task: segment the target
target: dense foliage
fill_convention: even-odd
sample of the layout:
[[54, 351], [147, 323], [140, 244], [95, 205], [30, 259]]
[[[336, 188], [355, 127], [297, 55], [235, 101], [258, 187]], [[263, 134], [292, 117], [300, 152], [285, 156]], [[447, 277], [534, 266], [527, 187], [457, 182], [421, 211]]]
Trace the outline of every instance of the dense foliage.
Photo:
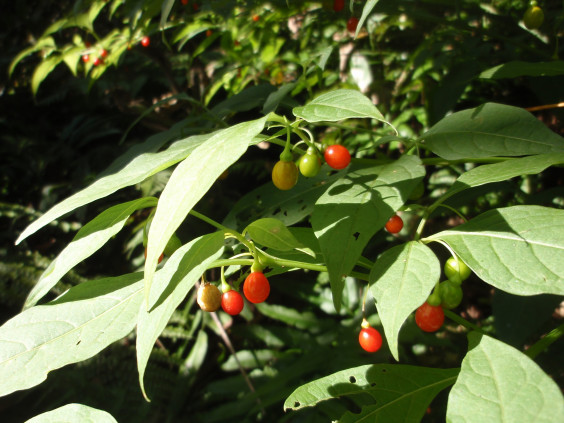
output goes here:
[[564, 7], [560, 1], [268, 0], [115, 0], [21, 1], [3, 5], [0, 44], [4, 52], [0, 85], [1, 243], [0, 407], [4, 421], [201, 422], [286, 421], [460, 421], [564, 421], [563, 374], [564, 218], [563, 55]]

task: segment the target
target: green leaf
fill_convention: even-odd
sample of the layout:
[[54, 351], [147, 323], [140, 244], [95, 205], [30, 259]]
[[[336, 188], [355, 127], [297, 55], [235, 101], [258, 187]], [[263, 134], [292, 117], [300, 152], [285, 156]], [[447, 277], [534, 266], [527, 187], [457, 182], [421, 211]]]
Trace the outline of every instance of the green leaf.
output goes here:
[[67, 48], [62, 52], [62, 58], [65, 63], [74, 76], [76, 77], [77, 75], [78, 64], [81, 60], [82, 55], [83, 51], [83, 47], [79, 46], [71, 46]]
[[437, 155], [448, 160], [453, 160], [497, 156], [518, 156], [549, 153], [554, 152], [564, 152], [564, 139], [549, 129], [533, 115], [522, 109], [515, 107], [492, 103], [487, 103], [476, 108], [458, 112], [444, 118], [419, 138]]
[[355, 34], [355, 38], [358, 37], [360, 30], [364, 24], [365, 21], [373, 9], [379, 1], [380, 0], [367, 0], [363, 8], [361, 17], [358, 23], [357, 28]]
[[317, 97], [305, 106], [293, 108], [293, 112], [296, 117], [301, 118], [309, 122], [317, 122], [324, 121], [333, 122], [353, 118], [372, 118], [387, 123], [382, 115], [369, 99], [358, 91], [347, 89], [340, 89], [323, 94]]
[[141, 272], [92, 281], [73, 287], [53, 302], [27, 309], [6, 322], [0, 329], [0, 395], [6, 395], [15, 391], [30, 388], [44, 381], [50, 371], [90, 358], [115, 341], [121, 339], [132, 331], [135, 326], [140, 305], [143, 299], [143, 274]]
[[[157, 153], [151, 152], [157, 149], [165, 142], [179, 134], [180, 128], [174, 128], [169, 131], [161, 133], [149, 138], [143, 145], [134, 147], [113, 162], [102, 176], [89, 186], [52, 207], [42, 216], [27, 227], [17, 239], [16, 244], [57, 218], [95, 200], [105, 197], [120, 189], [140, 182], [156, 173], [169, 167], [180, 161], [190, 154], [194, 149], [208, 139], [211, 135], [198, 135], [174, 142], [168, 149]], [[149, 152], [142, 152], [144, 147]]]
[[306, 407], [313, 406], [322, 401], [349, 395], [352, 396], [361, 394], [368, 395], [373, 398], [374, 404], [363, 406], [360, 413], [354, 414], [347, 411], [338, 422], [420, 422], [429, 404], [438, 393], [455, 382], [459, 369], [439, 369], [402, 365], [378, 364], [362, 366], [341, 371], [306, 384], [299, 387], [287, 398], [284, 404], [285, 409], [297, 410]]
[[9, 68], [9, 77], [11, 77], [14, 70], [18, 63], [24, 58], [40, 50], [44, 49], [48, 50], [52, 50], [56, 49], [56, 43], [52, 37], [43, 37], [38, 40], [37, 43], [20, 52], [12, 61]]
[[36, 95], [39, 87], [42, 82], [63, 60], [63, 56], [59, 54], [52, 54], [41, 62], [35, 69], [34, 73], [33, 73], [31, 82], [32, 92], [34, 96]]
[[511, 61], [510, 62], [493, 67], [482, 72], [478, 77], [485, 79], [494, 79], [515, 78], [523, 76], [531, 76], [535, 77], [542, 76], [553, 76], [564, 75], [564, 61], [538, 62]]
[[508, 345], [487, 336], [473, 332], [468, 335], [469, 341], [469, 350], [462, 362], [460, 374], [450, 393], [447, 408], [447, 422], [455, 422], [462, 421], [470, 423], [495, 422], [564, 422], [564, 399], [558, 386], [535, 362], [519, 351]]
[[482, 280], [504, 291], [518, 295], [534, 295], [543, 293], [564, 295], [564, 210], [560, 210], [538, 206], [515, 206], [491, 210], [480, 215], [466, 223], [451, 229], [430, 236], [422, 241], [444, 240]]
[[521, 158], [509, 159], [503, 162], [479, 166], [461, 175], [442, 197], [439, 201], [443, 202], [448, 198], [466, 189], [490, 183], [503, 181], [517, 176], [531, 174], [536, 174], [541, 172], [547, 168], [556, 164], [564, 163], [564, 153], [555, 153], [551, 154], [543, 154]]
[[175, 0], [165, 0], [162, 2], [161, 9], [161, 16], [159, 28], [163, 30], [166, 26], [167, 21], [170, 13], [174, 4]]
[[117, 205], [106, 210], [81, 228], [75, 237], [42, 274], [37, 283], [28, 295], [24, 305], [24, 309], [34, 306], [68, 271], [102, 247], [106, 242], [122, 229], [130, 215], [138, 209], [157, 206], [157, 198], [148, 197]]
[[252, 121], [246, 122], [221, 130], [217, 131], [210, 135], [205, 143], [201, 143], [187, 158], [176, 167], [162, 193], [148, 234], [147, 255], [145, 263], [145, 272], [146, 300], [148, 300], [152, 279], [158, 262], [158, 258], [172, 235], [184, 220], [192, 208], [203, 196], [222, 173], [243, 155], [252, 139], [262, 131], [267, 118], [265, 117]]
[[355, 265], [367, 243], [377, 231], [384, 227], [390, 216], [404, 204], [413, 189], [423, 177], [425, 172], [419, 158], [415, 156], [404, 156], [389, 165], [370, 167], [351, 172], [331, 185], [317, 201], [311, 218], [311, 222], [327, 264], [335, 308], [339, 312], [343, 285], [343, 277], [349, 274]]
[[304, 247], [292, 234], [286, 226], [280, 220], [272, 218], [262, 218], [251, 223], [243, 232], [248, 232], [252, 240], [265, 247], [271, 248], [280, 251], [289, 251], [295, 249]]
[[398, 342], [398, 337], [401, 327], [409, 315], [426, 300], [431, 291], [440, 278], [441, 268], [439, 261], [431, 249], [420, 242], [411, 241], [404, 244], [393, 247], [384, 252], [376, 261], [369, 275], [370, 291], [374, 299], [390, 350], [395, 359], [399, 361]]
[[118, 423], [110, 414], [105, 411], [84, 405], [74, 403], [72, 404], [68, 404], [36, 416], [26, 421], [26, 423], [74, 423], [78, 422], [85, 423]]
[[153, 346], [178, 306], [184, 299], [189, 291], [205, 271], [209, 264], [220, 257], [223, 251], [224, 237], [223, 232], [216, 232], [196, 239], [178, 249], [167, 261], [162, 269], [156, 273], [151, 289], [149, 300], [150, 308], [148, 312], [145, 304], [141, 304], [138, 317], [136, 346], [139, 377], [139, 382], [144, 396], [148, 400], [144, 385], [144, 374]]
[[306, 330], [308, 329], [315, 332], [322, 324], [312, 311], [304, 311], [300, 312], [294, 309], [280, 305], [264, 303], [255, 304], [260, 313], [270, 318], [271, 319], [283, 322], [288, 325], [296, 327], [300, 329]]
[[283, 191], [273, 188], [272, 182], [268, 182], [245, 195], [235, 204], [223, 222], [226, 227], [237, 229], [241, 229], [258, 219], [264, 217], [273, 217], [283, 222], [286, 226], [290, 226], [301, 221], [312, 213], [316, 201], [331, 183], [343, 175], [346, 171], [338, 172], [329, 176], [329, 166], [323, 165], [318, 175], [312, 178], [299, 178], [298, 183], [291, 191]]

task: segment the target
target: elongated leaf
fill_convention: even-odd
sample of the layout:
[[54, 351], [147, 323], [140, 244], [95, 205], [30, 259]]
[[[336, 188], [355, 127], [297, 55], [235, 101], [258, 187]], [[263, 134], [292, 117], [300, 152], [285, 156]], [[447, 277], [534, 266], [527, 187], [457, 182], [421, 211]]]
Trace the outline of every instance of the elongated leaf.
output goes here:
[[160, 29], [164, 29], [166, 26], [167, 21], [175, 0], [164, 0], [162, 3], [161, 10]]
[[17, 65], [21, 60], [27, 56], [36, 52], [43, 49], [55, 49], [56, 45], [55, 40], [51, 37], [41, 37], [37, 42], [37, 43], [32, 46], [27, 48], [19, 53], [12, 61], [9, 68], [9, 77], [11, 77], [14, 70]]
[[328, 268], [335, 307], [338, 312], [340, 307], [343, 284], [343, 276], [349, 274], [371, 237], [384, 226], [392, 214], [402, 206], [413, 189], [424, 176], [424, 169], [419, 159], [415, 156], [404, 156], [389, 165], [366, 168], [351, 172], [331, 185], [317, 201], [311, 219], [311, 223], [319, 242]]
[[170, 238], [188, 214], [194, 205], [198, 202], [220, 175], [246, 151], [249, 144], [263, 129], [266, 121], [266, 117], [239, 124], [223, 130], [217, 131], [204, 143], [198, 146], [189, 157], [177, 166], [162, 193], [149, 231], [145, 267], [146, 300], [148, 300], [153, 275], [160, 255]]
[[479, 166], [461, 175], [445, 194], [441, 198], [442, 201], [468, 188], [474, 187], [489, 183], [498, 182], [522, 175], [532, 174], [536, 174], [541, 172], [547, 168], [556, 164], [564, 163], [564, 153], [555, 153], [551, 154], [543, 154], [521, 158], [510, 159], [500, 163]]
[[349, 395], [366, 394], [371, 396], [374, 400], [374, 404], [363, 406], [360, 413], [356, 414], [347, 412], [338, 421], [343, 423], [348, 422], [420, 422], [431, 400], [442, 390], [455, 382], [459, 369], [437, 369], [403, 365], [375, 364], [377, 365], [366, 365], [341, 371], [306, 384], [295, 390], [285, 401], [284, 408], [296, 410], [306, 407], [314, 406], [321, 401]]
[[476, 108], [455, 113], [441, 120], [419, 138], [436, 154], [446, 159], [451, 160], [497, 156], [518, 156], [549, 153], [554, 152], [564, 152], [564, 139], [549, 129], [531, 114], [524, 110], [516, 107], [492, 103], [487, 103]]
[[284, 223], [277, 219], [271, 218], [264, 218], [255, 221], [248, 226], [247, 227], [244, 232], [248, 232], [252, 239], [263, 246], [271, 248], [280, 251], [288, 251], [304, 247], [294, 236], [284, 224]]
[[495, 79], [514, 78], [522, 76], [553, 76], [564, 75], [564, 61], [538, 62], [534, 63], [521, 61], [512, 61], [507, 63], [499, 65], [484, 71], [480, 74], [480, 78], [487, 79]]
[[110, 414], [105, 411], [84, 405], [74, 403], [72, 404], [68, 404], [48, 412], [43, 413], [28, 420], [26, 423], [99, 423], [118, 423]]
[[305, 106], [301, 107], [297, 107], [293, 109], [294, 115], [309, 122], [315, 122], [326, 121], [331, 122], [353, 118], [372, 118], [387, 123], [382, 115], [369, 99], [358, 91], [347, 89], [340, 89], [323, 94], [317, 97]]
[[36, 68], [33, 73], [31, 82], [32, 92], [34, 96], [37, 94], [38, 89], [40, 85], [43, 81], [63, 60], [63, 56], [59, 54], [53, 54], [42, 61]]
[[223, 232], [216, 232], [196, 239], [178, 249], [168, 260], [164, 266], [155, 276], [151, 289], [149, 302], [151, 307], [148, 312], [144, 302], [140, 307], [137, 328], [137, 337], [136, 346], [139, 378], [139, 382], [144, 396], [148, 399], [144, 385], [144, 373], [152, 350], [157, 338], [165, 327], [174, 311], [186, 296], [189, 291], [205, 271], [210, 263], [220, 257], [223, 250], [224, 236]]
[[42, 216], [27, 227], [17, 239], [16, 244], [57, 218], [84, 205], [109, 195], [120, 189], [140, 182], [152, 175], [171, 166], [185, 158], [191, 151], [211, 136], [203, 135], [194, 136], [175, 142], [167, 150], [157, 153], [151, 152], [168, 140], [174, 138], [180, 129], [178, 128], [169, 132], [158, 134], [148, 139], [145, 145], [150, 152], [145, 152], [137, 155], [140, 151], [139, 146], [133, 148], [111, 164], [108, 171], [91, 185], [52, 207]]
[[463, 360], [459, 377], [449, 395], [447, 410], [447, 422], [455, 422], [462, 421], [470, 423], [495, 422], [539, 422], [554, 423], [564, 421], [564, 399], [558, 386], [536, 363], [524, 354], [510, 346], [487, 336], [472, 332], [469, 336], [469, 351]]
[[8, 321], [0, 329], [0, 395], [6, 395], [12, 392], [32, 387], [44, 381], [49, 372], [69, 364], [78, 362], [93, 356], [113, 342], [122, 338], [132, 331], [135, 325], [139, 308], [143, 298], [143, 274], [139, 272], [122, 276], [91, 281], [72, 288], [55, 301], [48, 304], [29, 308]]
[[379, 0], [367, 0], [363, 8], [361, 17], [358, 23], [357, 28], [355, 32], [355, 38], [358, 37], [360, 30], [364, 24], [365, 21], [374, 7], [375, 7]]
[[43, 273], [34, 287], [28, 295], [24, 305], [24, 309], [34, 306], [65, 274], [77, 264], [94, 253], [122, 229], [129, 216], [138, 209], [157, 206], [157, 198], [150, 197], [135, 200], [112, 207], [103, 212], [79, 230], [72, 242], [65, 248]]
[[378, 313], [384, 329], [389, 348], [395, 359], [399, 361], [398, 344], [398, 335], [402, 325], [410, 314], [425, 301], [436, 283], [439, 281], [441, 270], [439, 261], [431, 249], [419, 242], [412, 241], [407, 243], [393, 247], [383, 253], [377, 260], [370, 273], [369, 279], [370, 283], [370, 292], [375, 300]]
[[428, 237], [425, 241], [444, 240], [482, 280], [504, 291], [518, 295], [533, 295], [545, 293], [564, 295], [564, 210], [560, 210], [538, 206], [515, 206], [488, 211], [464, 224]]

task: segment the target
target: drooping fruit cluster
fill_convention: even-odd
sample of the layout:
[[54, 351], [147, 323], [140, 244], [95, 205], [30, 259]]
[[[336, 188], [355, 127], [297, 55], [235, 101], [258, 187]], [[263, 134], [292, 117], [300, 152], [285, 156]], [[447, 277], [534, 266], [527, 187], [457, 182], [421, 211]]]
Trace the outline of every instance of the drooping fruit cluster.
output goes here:
[[444, 321], [444, 309], [452, 309], [457, 307], [461, 303], [463, 296], [463, 292], [460, 284], [469, 277], [471, 273], [471, 269], [459, 258], [451, 257], [445, 262], [444, 271], [447, 280], [439, 283], [434, 289], [427, 299], [425, 303], [417, 309], [415, 316], [416, 323], [423, 331], [430, 332], [435, 332], [441, 327]]

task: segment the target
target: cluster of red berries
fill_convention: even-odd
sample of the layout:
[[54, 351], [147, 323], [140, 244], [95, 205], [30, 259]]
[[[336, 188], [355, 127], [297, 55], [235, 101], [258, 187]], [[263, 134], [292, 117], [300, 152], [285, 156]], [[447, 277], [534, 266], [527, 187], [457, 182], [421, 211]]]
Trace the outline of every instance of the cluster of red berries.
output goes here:
[[[238, 291], [231, 289], [225, 290], [222, 294], [217, 286], [206, 282], [199, 287], [197, 295], [197, 302], [202, 310], [210, 312], [217, 311], [220, 307], [227, 313], [233, 316], [240, 314], [244, 307], [244, 301], [242, 296]], [[243, 292], [246, 299], [250, 302], [255, 304], [263, 302], [267, 299], [270, 293], [270, 285], [268, 280], [264, 274], [260, 271], [256, 271], [249, 274], [245, 280], [243, 286]]]
[[[347, 24], [347, 30], [351, 33], [355, 33], [359, 22], [358, 18], [353, 16], [348, 19]], [[336, 12], [341, 12], [344, 8], [345, 4], [345, 0], [334, 0], [333, 9]]]
[[[93, 55], [87, 53], [82, 55], [82, 60], [85, 64], [91, 61], [93, 66], [98, 66], [104, 63], [104, 59], [108, 56], [108, 52], [105, 48], [101, 48], [98, 52], [98, 54], [93, 56]], [[141, 38], [140, 43], [143, 47], [148, 47], [150, 44], [150, 36], [145, 36]], [[86, 48], [90, 48], [90, 43], [86, 42], [85, 45]]]

